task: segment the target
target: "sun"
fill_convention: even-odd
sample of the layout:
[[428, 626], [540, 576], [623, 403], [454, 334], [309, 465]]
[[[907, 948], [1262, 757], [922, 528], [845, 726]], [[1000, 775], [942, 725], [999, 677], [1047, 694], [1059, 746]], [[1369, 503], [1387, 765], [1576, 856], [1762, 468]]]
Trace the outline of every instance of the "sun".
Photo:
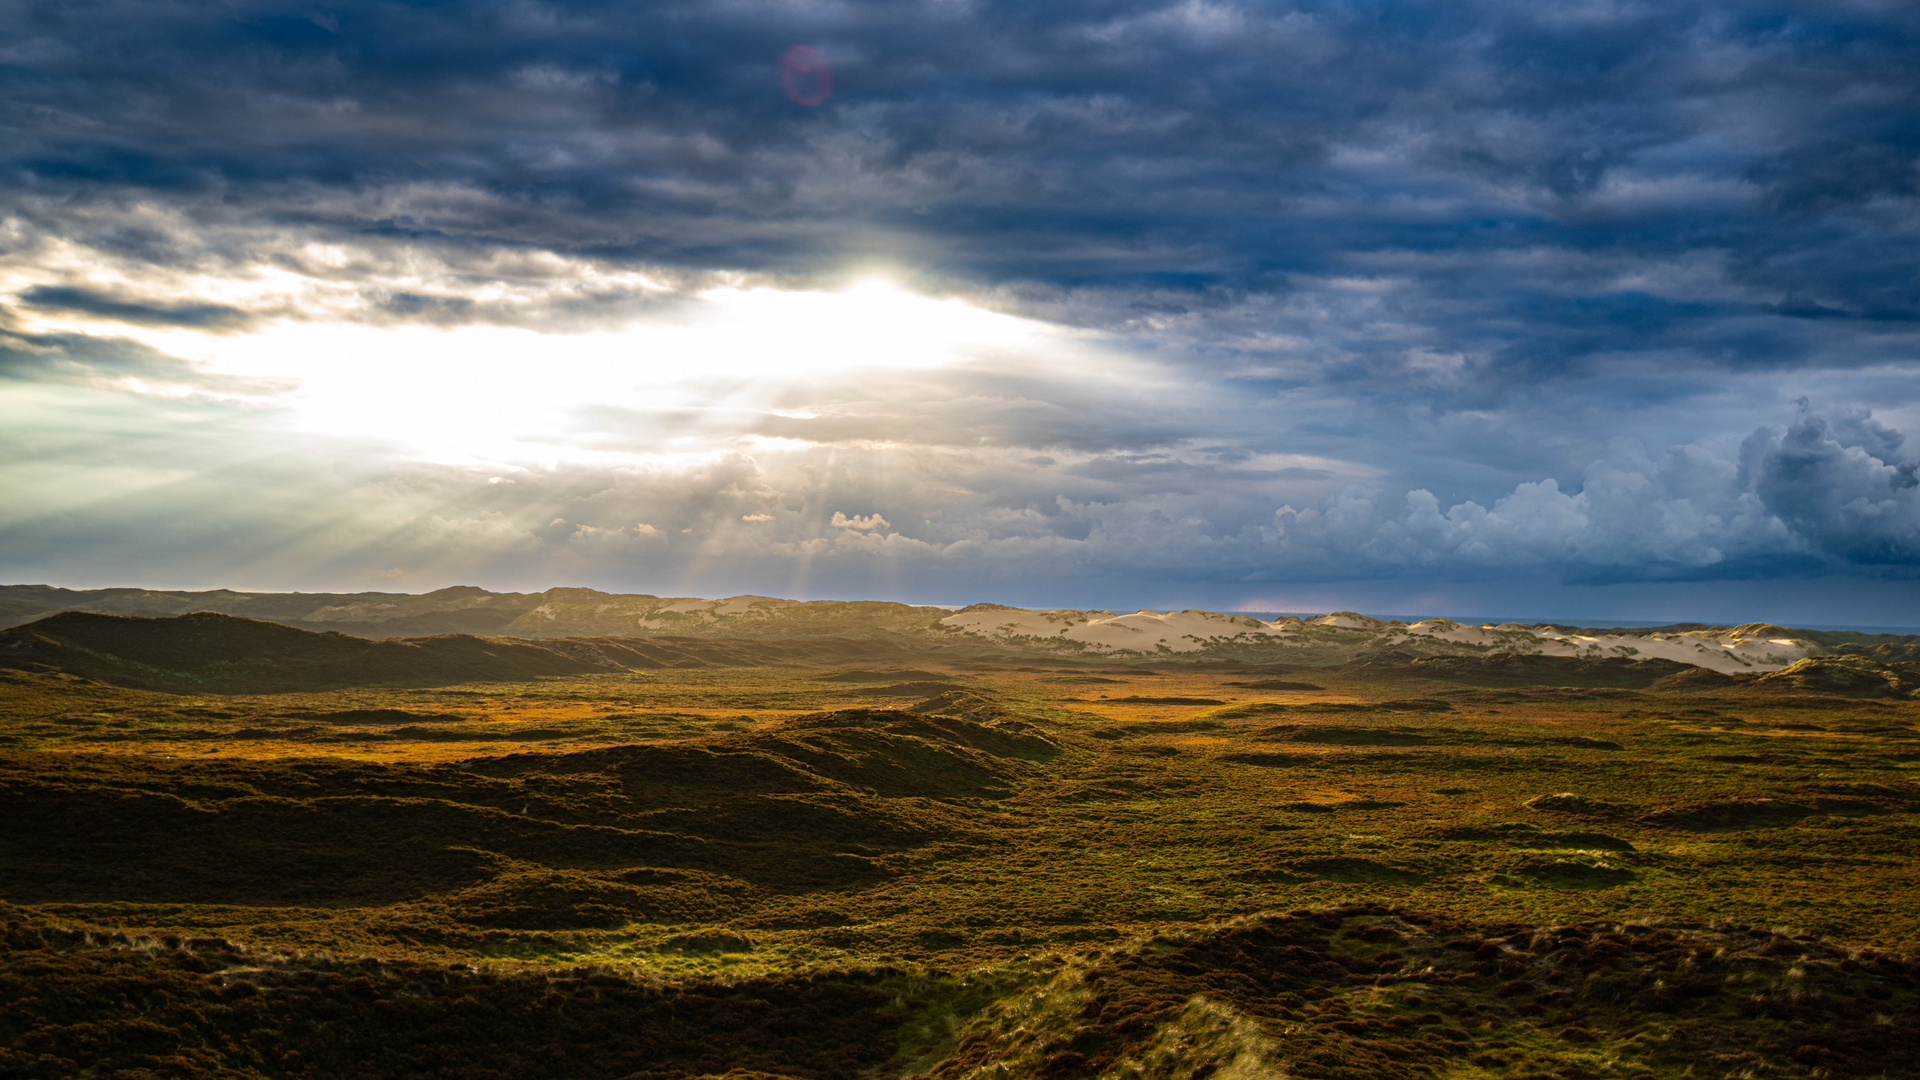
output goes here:
[[287, 318], [246, 333], [215, 334], [176, 328], [74, 327], [138, 338], [255, 394], [265, 422], [414, 460], [480, 466], [679, 459], [720, 454], [769, 416], [808, 415], [813, 402], [854, 399], [882, 383], [934, 378], [954, 368], [1014, 365], [1067, 354], [1076, 332], [950, 298], [921, 296], [882, 276], [867, 276], [839, 290], [797, 290], [732, 285], [707, 289], [655, 315], [614, 328], [567, 332], [482, 324], [451, 327]]

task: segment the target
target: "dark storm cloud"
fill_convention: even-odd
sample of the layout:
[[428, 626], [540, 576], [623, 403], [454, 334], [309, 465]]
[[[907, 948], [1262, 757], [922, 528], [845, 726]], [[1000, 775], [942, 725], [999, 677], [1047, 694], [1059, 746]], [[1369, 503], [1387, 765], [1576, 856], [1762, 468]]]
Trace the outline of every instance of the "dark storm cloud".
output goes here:
[[1770, 511], [1812, 542], [1842, 558], [1866, 564], [1912, 564], [1920, 560], [1920, 463], [1900, 455], [1903, 437], [1864, 416], [1846, 416], [1835, 422], [1809, 416], [1780, 435], [1757, 433], [1742, 449], [1752, 484]]
[[[818, 388], [746, 423], [609, 404], [580, 418], [611, 451], [722, 429], [837, 448], [888, 442], [921, 471], [894, 493], [731, 466], [754, 481], [665, 480], [562, 531], [570, 544], [668, 545], [698, 524], [800, 545], [836, 512], [926, 523], [908, 537], [957, 559], [1004, 544], [1009, 557], [1263, 581], [1350, 573], [1468, 575], [1511, 562], [1582, 580], [1685, 580], [1920, 564], [1912, 462], [1893, 433], [1920, 414], [1920, 8], [1878, 3], [1049, 3], [326, 3], [34, 0], [0, 6], [0, 246], [16, 307], [143, 325], [228, 330], [270, 317], [580, 329], [655, 311], [725, 277], [824, 287], [878, 264], [912, 286], [1105, 333], [1163, 369], [1158, 385], [1095, 387], [1057, 372], [978, 371], [852, 388]], [[11, 379], [136, 377], [173, 363], [127, 343], [19, 333], [0, 352]], [[781, 90], [776, 60], [802, 42], [833, 64], [831, 96], [808, 108]], [[311, 293], [207, 300], [193, 280], [305, 281]], [[524, 487], [510, 534], [525, 539], [556, 517]], [[794, 504], [756, 533], [739, 522]]]
[[211, 304], [155, 304], [123, 300], [89, 289], [55, 286], [35, 286], [19, 294], [18, 299], [32, 307], [57, 311], [79, 312], [109, 320], [144, 325], [213, 328], [236, 327], [249, 321], [247, 313], [235, 307]]
[[[846, 256], [893, 246], [969, 283], [1095, 289], [1102, 323], [1123, 318], [1137, 293], [1284, 293], [1303, 287], [1295, 275], [1378, 273], [1382, 255], [1456, 257], [1412, 269], [1424, 307], [1449, 308], [1491, 352], [1490, 370], [1545, 373], [1649, 338], [1716, 324], [1756, 304], [1908, 318], [1920, 309], [1911, 263], [1884, 226], [1910, 223], [1920, 145], [1919, 19], [1908, 9], [1596, 4], [16, 4], [4, 85], [11, 188], [67, 198], [163, 199], [217, 222], [241, 217], [445, 244], [525, 245], [699, 268], [819, 273]], [[1656, 296], [1603, 285], [1575, 266], [1460, 271], [1462, 258], [1550, 248], [1617, 260], [1713, 249], [1754, 297]], [[835, 95], [820, 109], [799, 108], [779, 90], [774, 63], [799, 40], [817, 43], [835, 65]], [[1437, 339], [1449, 336], [1447, 310], [1411, 311]], [[99, 234], [91, 241], [137, 249], [143, 237]]]

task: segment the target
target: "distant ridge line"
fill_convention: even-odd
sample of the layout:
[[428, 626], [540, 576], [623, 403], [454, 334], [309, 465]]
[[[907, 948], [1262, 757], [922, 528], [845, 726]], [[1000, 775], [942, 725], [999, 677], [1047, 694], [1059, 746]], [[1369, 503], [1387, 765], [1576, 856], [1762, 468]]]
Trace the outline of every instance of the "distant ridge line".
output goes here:
[[0, 586], [0, 628], [22, 627], [67, 611], [154, 619], [211, 613], [369, 641], [430, 639], [456, 635], [526, 643], [567, 639], [797, 641], [872, 641], [912, 649], [958, 646], [1065, 657], [1136, 656], [1326, 666], [1385, 651], [1417, 656], [1541, 655], [1574, 658], [1662, 659], [1732, 674], [1760, 674], [1821, 654], [1855, 654], [1881, 662], [1920, 662], [1920, 636], [1788, 628], [1764, 622], [1732, 626], [1692, 623], [1636, 628], [1588, 628], [1560, 623], [1472, 625], [1442, 618], [1403, 622], [1343, 611], [1308, 617], [1286, 616], [1265, 620], [1244, 612], [1038, 610], [986, 603], [953, 608], [880, 601], [798, 601], [749, 594], [716, 600], [613, 593], [571, 586], [534, 593], [498, 593], [468, 585], [423, 593], [252, 593], [229, 590], [63, 589], [44, 585]]
[[[583, 587], [563, 586], [532, 593], [497, 592], [466, 584], [422, 592], [256, 592], [226, 589], [171, 590], [124, 587], [78, 590], [43, 584], [0, 585], [0, 630], [67, 610], [159, 617], [212, 611], [321, 631], [332, 630], [360, 637], [423, 636], [444, 633], [496, 634], [517, 637], [563, 636], [567, 632], [540, 626], [511, 627], [516, 618], [545, 604], [614, 601], [658, 611], [678, 606], [762, 603], [783, 610], [800, 609], [827, 613], [856, 607], [869, 619], [879, 608], [937, 616], [973, 609], [1050, 610], [999, 604], [919, 605], [893, 601], [792, 600], [751, 594], [715, 600], [636, 593], [610, 593]], [[1513, 625], [1550, 628], [1564, 634], [1634, 635], [1719, 631], [1760, 624], [1602, 620], [1595, 622], [1525, 617], [1383, 614], [1360, 616], [1385, 624], [1448, 620], [1468, 626]], [[1799, 635], [1920, 639], [1920, 627], [1817, 625], [1781, 629]], [[1312, 619], [1355, 612], [1299, 612], [1224, 610], [1208, 613], [1271, 620], [1282, 618]]]

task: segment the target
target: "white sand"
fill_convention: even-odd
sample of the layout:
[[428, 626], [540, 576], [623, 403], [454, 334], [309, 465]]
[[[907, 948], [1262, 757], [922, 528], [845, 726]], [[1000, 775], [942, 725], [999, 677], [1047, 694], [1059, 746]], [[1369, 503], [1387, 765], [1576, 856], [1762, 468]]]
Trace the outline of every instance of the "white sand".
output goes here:
[[1382, 622], [1347, 611], [1302, 620], [1282, 619], [1269, 623], [1252, 617], [1190, 610], [1166, 613], [1144, 610], [1120, 616], [1109, 612], [1055, 611], [996, 608], [960, 612], [939, 620], [941, 625], [960, 632], [1013, 644], [1053, 641], [1090, 653], [1191, 653], [1216, 644], [1265, 642], [1306, 646], [1348, 645], [1357, 652], [1398, 644], [1418, 650], [1475, 654], [1512, 653], [1560, 656], [1663, 658], [1728, 673], [1774, 671], [1810, 654], [1810, 643], [1785, 638], [1743, 637], [1696, 632], [1643, 635], [1567, 635], [1548, 627], [1509, 624], [1468, 626], [1437, 618], [1408, 625]]

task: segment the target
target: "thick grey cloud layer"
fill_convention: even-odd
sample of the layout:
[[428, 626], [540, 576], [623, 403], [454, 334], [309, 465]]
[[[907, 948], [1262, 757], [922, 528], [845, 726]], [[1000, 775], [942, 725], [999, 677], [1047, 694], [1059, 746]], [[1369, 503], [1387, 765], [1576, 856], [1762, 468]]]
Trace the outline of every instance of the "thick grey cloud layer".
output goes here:
[[[1546, 582], [1761, 581], [1821, 574], [1908, 580], [1920, 559], [1914, 456], [1899, 442], [1920, 420], [1920, 17], [1894, 4], [1146, 3], [330, 3], [21, 0], [0, 7], [0, 376], [7, 380], [6, 474], [32, 491], [0, 523], [12, 574], [213, 581], [221, 567], [252, 567], [256, 585], [325, 584], [401, 568], [419, 585], [463, 574], [631, 586], [878, 587], [1022, 599], [1032, 582], [1084, 582], [1104, 603], [1144, 581], [1183, 580], [1208, 593], [1350, 578], [1474, 583], [1518, 567]], [[827, 288], [879, 266], [916, 288], [1095, 332], [1153, 377], [1097, 386], [1064, 366], [991, 364], [878, 380], [793, 385], [760, 411], [725, 421], [618, 399], [581, 411], [571, 437], [637, 450], [697, 431], [734, 450], [688, 466], [576, 466], [514, 475], [512, 484], [275, 433], [271, 398], [112, 333], [37, 330], [51, 316], [230, 335], [285, 321], [584, 330], [674, 314], [717, 280]], [[776, 57], [804, 41], [834, 64], [832, 98], [808, 109], [781, 93]]]

